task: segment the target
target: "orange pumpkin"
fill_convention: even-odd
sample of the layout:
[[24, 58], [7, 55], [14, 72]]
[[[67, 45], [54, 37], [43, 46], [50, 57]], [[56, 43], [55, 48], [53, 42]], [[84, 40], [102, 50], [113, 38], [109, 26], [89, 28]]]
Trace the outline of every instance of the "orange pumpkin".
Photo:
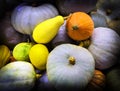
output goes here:
[[95, 70], [94, 72], [94, 76], [93, 77], [89, 83], [85, 91], [104, 91], [106, 82], [106, 78], [104, 73], [103, 75], [103, 72], [99, 70]]
[[68, 36], [74, 40], [81, 41], [79, 40], [84, 40], [88, 38], [92, 35], [94, 28], [94, 23], [92, 19], [87, 13], [81, 12], [74, 12], [74, 13], [70, 15], [67, 19], [66, 25], [67, 31]]

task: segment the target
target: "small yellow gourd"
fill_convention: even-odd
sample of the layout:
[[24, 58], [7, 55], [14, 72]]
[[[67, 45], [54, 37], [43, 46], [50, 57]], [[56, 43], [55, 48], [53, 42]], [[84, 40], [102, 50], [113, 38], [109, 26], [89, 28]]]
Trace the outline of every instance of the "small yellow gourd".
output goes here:
[[5, 45], [0, 45], [0, 68], [4, 66], [6, 63], [7, 65], [8, 60], [9, 62], [10, 54], [10, 49]]

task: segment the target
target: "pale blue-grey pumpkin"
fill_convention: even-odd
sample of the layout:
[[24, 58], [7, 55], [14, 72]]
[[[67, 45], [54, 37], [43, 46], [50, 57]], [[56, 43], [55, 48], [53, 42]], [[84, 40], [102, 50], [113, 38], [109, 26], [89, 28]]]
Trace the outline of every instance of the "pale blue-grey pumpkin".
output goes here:
[[43, 4], [35, 7], [26, 5], [27, 4], [22, 4], [18, 6], [14, 9], [12, 13], [11, 22], [14, 28], [19, 32], [24, 34], [28, 34], [31, 35], [33, 30], [36, 25], [43, 21], [56, 16], [57, 14], [58, 16], [58, 12], [56, 8], [51, 4], [46, 4], [48, 3], [44, 4]]
[[91, 37], [91, 43], [88, 49], [92, 54], [95, 59], [96, 64], [95, 65], [96, 68], [104, 70], [105, 69], [107, 69], [111, 67], [116, 64], [117, 61], [120, 54], [120, 36], [113, 30], [109, 28], [105, 27], [99, 27], [95, 28], [92, 36]]
[[79, 46], [72, 44], [62, 44], [57, 46], [50, 52], [50, 53], [48, 57], [47, 64], [47, 75], [50, 83], [59, 91], [79, 91], [83, 90], [91, 79], [94, 73], [95, 63], [94, 59], [91, 53], [86, 49], [80, 46]]

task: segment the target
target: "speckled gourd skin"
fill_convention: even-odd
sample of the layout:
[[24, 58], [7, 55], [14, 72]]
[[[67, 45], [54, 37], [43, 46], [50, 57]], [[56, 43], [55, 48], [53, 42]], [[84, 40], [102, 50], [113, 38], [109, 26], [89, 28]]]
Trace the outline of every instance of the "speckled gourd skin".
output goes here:
[[35, 77], [36, 79], [35, 75], [36, 77], [35, 72], [33, 67], [30, 63], [26, 62], [18, 61], [17, 62], [13, 62], [8, 64], [2, 68], [0, 70], [0, 91], [29, 91], [31, 90], [35, 83]]

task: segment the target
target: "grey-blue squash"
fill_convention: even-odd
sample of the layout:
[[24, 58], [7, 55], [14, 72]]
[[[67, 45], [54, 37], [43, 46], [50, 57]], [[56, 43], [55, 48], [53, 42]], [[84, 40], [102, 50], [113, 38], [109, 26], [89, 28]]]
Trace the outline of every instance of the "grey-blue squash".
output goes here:
[[94, 73], [95, 63], [94, 59], [91, 53], [86, 49], [80, 46], [79, 46], [72, 44], [62, 44], [57, 46], [56, 46], [50, 53], [48, 57], [47, 64], [47, 74], [49, 82], [58, 90], [56, 91], [82, 91], [86, 87], [88, 83], [92, 78]]
[[27, 62], [17, 61], [18, 62], [13, 62], [9, 63], [0, 69], [0, 91], [29, 91], [34, 87], [36, 78], [36, 74], [34, 68], [31, 63]]

